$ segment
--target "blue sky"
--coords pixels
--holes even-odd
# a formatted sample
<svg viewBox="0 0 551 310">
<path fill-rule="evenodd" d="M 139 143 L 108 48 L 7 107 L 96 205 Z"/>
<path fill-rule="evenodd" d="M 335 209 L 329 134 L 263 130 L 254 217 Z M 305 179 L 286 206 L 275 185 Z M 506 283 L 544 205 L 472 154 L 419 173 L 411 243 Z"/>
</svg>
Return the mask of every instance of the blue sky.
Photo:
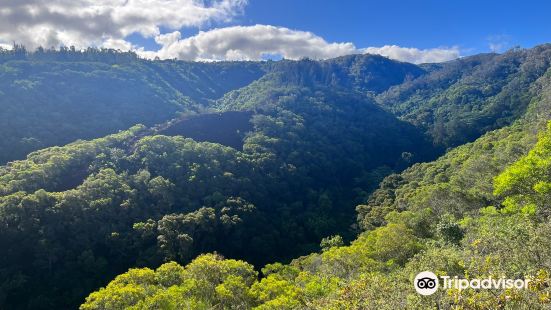
<svg viewBox="0 0 551 310">
<path fill-rule="evenodd" d="M 239 20 L 245 24 L 269 24 L 310 31 L 332 42 L 352 42 L 361 47 L 370 46 L 395 45 L 422 48 L 431 48 L 441 46 L 459 46 L 463 49 L 475 52 L 488 52 L 491 38 L 508 42 L 507 46 L 515 46 L 530 47 L 542 43 L 551 42 L 551 1 L 489 1 L 479 0 L 449 1 L 445 0 L 435 1 L 420 0 L 412 1 L 357 1 L 333 0 L 323 1 L 301 0 L 257 1 L 252 0 L 246 8 L 244 16 Z"/>
<path fill-rule="evenodd" d="M 11 42 L 21 43 L 32 48 L 39 46 L 53 47 L 74 45 L 79 48 L 95 46 L 135 51 L 143 57 L 175 58 L 189 60 L 250 60 L 283 57 L 293 59 L 308 57 L 322 59 L 353 53 L 376 53 L 400 60 L 414 62 L 437 62 L 477 53 L 493 51 L 501 52 L 514 46 L 529 47 L 551 41 L 551 24 L 549 20 L 551 1 L 445 1 L 424 0 L 410 1 L 281 0 L 275 1 L 253 0 L 58 0 L 54 3 L 38 0 L 27 0 L 22 2 L 15 1 L 0 5 L 0 45 L 7 48 Z"/>
</svg>

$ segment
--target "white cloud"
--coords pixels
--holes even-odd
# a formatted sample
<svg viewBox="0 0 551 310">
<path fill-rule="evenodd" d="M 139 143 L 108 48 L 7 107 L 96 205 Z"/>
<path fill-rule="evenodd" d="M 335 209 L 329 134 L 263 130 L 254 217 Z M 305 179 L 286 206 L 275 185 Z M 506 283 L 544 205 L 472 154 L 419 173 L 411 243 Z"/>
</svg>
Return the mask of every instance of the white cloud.
<svg viewBox="0 0 551 310">
<path fill-rule="evenodd" d="M 0 43 L 0 49 L 11 50 L 13 46 L 9 44 Z"/>
<path fill-rule="evenodd" d="M 382 47 L 370 47 L 362 49 L 362 52 L 366 53 L 383 55 L 392 59 L 414 63 L 427 63 L 442 62 L 458 58 L 460 57 L 460 52 L 459 47 L 423 49 L 402 47 L 394 45 L 386 45 Z"/>
<path fill-rule="evenodd" d="M 308 57 L 316 59 L 325 59 L 350 54 L 364 53 L 379 54 L 393 59 L 415 63 L 434 62 L 441 62 L 457 58 L 461 55 L 458 47 L 426 49 L 408 48 L 396 46 L 371 47 L 359 49 L 352 43 L 330 43 L 313 33 L 266 25 L 256 25 L 252 26 L 239 26 L 220 28 L 198 33 L 197 35 L 182 39 L 179 31 L 156 36 L 155 41 L 163 47 L 157 52 L 137 50 L 142 57 L 151 58 L 158 57 L 162 59 L 203 60 L 260 60 L 266 55 L 280 55 L 288 59 L 298 59 L 304 57 Z"/>
<path fill-rule="evenodd" d="M 103 42 L 102 47 L 106 48 L 119 50 L 123 51 L 127 51 L 135 49 L 136 47 L 129 42 L 121 39 L 114 39 L 110 38 Z"/>
<path fill-rule="evenodd" d="M 143 57 L 150 58 L 159 57 L 163 59 L 172 58 L 187 60 L 255 60 L 264 59 L 266 55 L 279 55 L 288 59 L 298 59 L 304 57 L 323 59 L 357 53 L 371 53 L 384 55 L 394 59 L 416 63 L 427 62 L 439 62 L 459 57 L 459 50 L 455 47 L 420 50 L 415 48 L 405 48 L 397 46 L 358 48 L 351 42 L 329 42 L 314 33 L 267 25 L 236 26 L 207 30 L 183 39 L 179 28 L 210 26 L 216 22 L 227 22 L 243 12 L 248 0 L 47 0 L 0 0 L 0 45 L 6 47 L 13 42 L 24 45 L 31 50 L 39 46 L 45 47 L 74 46 L 78 48 L 93 46 L 135 51 Z M 162 47 L 156 51 L 147 51 L 142 47 L 129 42 L 128 36 L 135 33 L 141 34 L 144 38 L 153 38 Z M 170 31 L 162 34 L 161 29 Z"/>
<path fill-rule="evenodd" d="M 92 45 L 100 46 L 107 42 L 119 42 L 132 33 L 139 33 L 145 37 L 152 37 L 160 34 L 160 27 L 175 30 L 183 27 L 198 26 L 214 21 L 228 21 L 241 12 L 248 0 L 218 0 L 208 1 L 208 4 L 200 0 L 51 0 L 47 1 L 39 0 L 2 0 L 0 11 L 0 43 L 8 43 L 14 41 L 25 45 L 30 48 L 41 46 L 47 47 L 64 45 L 69 46 L 86 47 Z"/>
<path fill-rule="evenodd" d="M 509 35 L 502 34 L 500 35 L 493 35 L 488 37 L 487 40 L 488 42 L 488 46 L 491 51 L 496 53 L 501 52 L 510 46 L 510 42 L 511 38 Z"/>
<path fill-rule="evenodd" d="M 319 59 L 329 58 L 358 52 L 353 43 L 328 43 L 322 38 L 310 32 L 291 30 L 287 28 L 264 25 L 255 25 L 253 26 L 238 26 L 215 29 L 205 32 L 201 32 L 194 36 L 182 40 L 179 32 L 175 32 L 157 36 L 155 41 L 163 47 L 155 54 L 161 58 L 175 58 L 187 60 L 258 60 L 267 54 L 278 54 L 289 59 L 297 59 L 303 57 L 309 57 Z"/>
</svg>

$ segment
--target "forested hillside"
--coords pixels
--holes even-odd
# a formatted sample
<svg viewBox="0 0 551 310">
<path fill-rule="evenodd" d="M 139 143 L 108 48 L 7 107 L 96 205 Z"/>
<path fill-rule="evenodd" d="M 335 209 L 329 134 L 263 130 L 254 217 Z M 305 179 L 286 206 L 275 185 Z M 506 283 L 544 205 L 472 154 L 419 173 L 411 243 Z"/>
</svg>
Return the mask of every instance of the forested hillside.
<svg viewBox="0 0 551 310">
<path fill-rule="evenodd" d="M 216 99 L 230 90 L 247 85 L 264 74 L 264 63 L 198 63 L 167 61 L 150 62 L 138 59 L 135 54 L 114 51 L 90 49 L 86 51 L 65 50 L 57 51 L 39 50 L 30 54 L 20 46 L 13 50 L 0 52 L 0 159 L 0 163 L 23 158 L 32 151 L 55 145 L 63 145 L 78 139 L 98 138 L 141 123 L 150 126 L 169 120 L 181 113 L 191 114 L 202 111 L 209 100 Z"/>
<path fill-rule="evenodd" d="M 379 92 L 424 73 L 423 69 L 411 64 L 395 62 L 379 56 L 350 56 L 320 63 L 312 61 L 194 63 L 178 61 L 148 61 L 139 59 L 135 54 L 106 50 L 89 49 L 84 52 L 66 48 L 59 51 L 40 49 L 31 53 L 16 45 L 13 50 L 0 50 L 0 107 L 3 112 L 0 116 L 0 163 L 22 158 L 32 151 L 55 145 L 63 145 L 78 139 L 98 138 L 130 127 L 138 123 L 151 126 L 174 118 L 181 114 L 195 114 L 211 109 L 210 102 L 219 98 L 230 91 L 243 87 L 270 72 L 270 76 L 277 76 L 288 85 L 312 85 L 319 82 L 332 87 L 338 85 L 346 89 L 370 90 Z"/>
<path fill-rule="evenodd" d="M 51 305 L 61 299 L 47 300 L 47 296 L 65 296 L 60 300 L 73 302 L 112 276 L 131 266 L 154 266 L 168 260 L 186 261 L 203 252 L 216 251 L 230 257 L 241 257 L 261 265 L 273 260 L 287 259 L 317 249 L 320 238 L 337 233 L 350 234 L 346 228 L 353 223 L 353 207 L 366 191 L 392 170 L 406 167 L 411 160 L 425 158 L 432 145 L 412 126 L 398 120 L 365 99 L 328 94 L 303 94 L 295 98 L 282 98 L 277 107 L 252 116 L 253 130 L 246 136 L 242 150 L 206 142 L 201 143 L 179 136 L 152 135 L 141 138 L 129 145 L 145 128 L 139 127 L 105 138 L 32 153 L 27 160 L 9 164 L 1 172 L 2 237 L 0 243 L 13 251 L 1 258 L 4 275 L 10 279 L 21 278 L 21 283 L 8 283 L 8 303 L 23 300 L 33 307 Z M 25 297 L 30 285 L 39 292 L 36 301 Z"/>
<path fill-rule="evenodd" d="M 530 86 L 549 69 L 551 58 L 551 46 L 547 44 L 530 49 L 513 49 L 503 54 L 484 54 L 467 57 L 446 63 L 425 65 L 421 66 L 429 73 L 417 79 L 407 81 L 377 96 L 377 102 L 403 119 L 425 129 L 435 143 L 450 147 L 472 141 L 485 132 L 508 125 L 524 113 L 533 95 Z"/>
<path fill-rule="evenodd" d="M 364 231 L 350 245 L 345 246 L 340 235 L 321 239 L 321 252 L 297 258 L 289 264 L 274 263 L 267 265 L 258 273 L 251 264 L 211 254 L 199 256 L 184 267 L 173 262 L 164 264 L 154 270 L 149 268 L 133 269 L 117 277 L 106 287 L 88 296 L 81 309 L 129 308 L 138 309 L 157 307 L 168 309 L 190 308 L 199 309 L 223 308 L 288 309 L 431 309 L 545 309 L 550 306 L 551 228 L 549 206 L 551 175 L 551 99 L 551 70 L 529 87 L 530 101 L 525 115 L 511 125 L 486 134 L 472 143 L 456 148 L 434 162 L 417 164 L 401 173 L 388 176 L 366 203 L 358 206 L 359 222 Z M 528 290 L 442 290 L 429 297 L 418 295 L 411 284 L 414 276 L 421 270 L 430 270 L 440 275 L 476 278 L 495 277 L 528 278 L 532 281 Z"/>
<path fill-rule="evenodd" d="M 527 304 L 538 308 L 549 304 L 549 252 L 549 143 L 551 112 L 551 46 L 546 45 L 527 50 L 515 49 L 503 54 L 478 55 L 440 64 L 414 65 L 372 55 L 355 55 L 326 60 L 200 63 L 140 60 L 133 54 L 107 50 L 26 52 L 22 47 L 0 53 L 0 107 L 4 107 L 0 162 L 25 157 L 0 167 L 0 248 L 7 249 L 0 258 L 0 308 L 27 309 L 75 308 L 82 303 L 81 309 L 206 309 L 217 308 L 300 309 L 304 308 L 335 309 L 427 307 L 489 309 Z M 410 281 L 418 271 L 428 269 L 441 274 L 468 276 L 534 276 L 533 289 L 524 293 L 442 291 L 426 299 L 416 294 Z"/>
</svg>

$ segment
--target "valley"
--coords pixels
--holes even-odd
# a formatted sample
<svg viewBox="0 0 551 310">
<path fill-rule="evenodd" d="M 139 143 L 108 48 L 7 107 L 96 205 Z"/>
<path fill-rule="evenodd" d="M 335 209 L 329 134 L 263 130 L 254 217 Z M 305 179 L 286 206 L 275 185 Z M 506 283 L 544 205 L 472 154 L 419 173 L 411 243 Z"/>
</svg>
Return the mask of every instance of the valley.
<svg viewBox="0 0 551 310">
<path fill-rule="evenodd" d="M 17 49 L 0 53 L 0 93 L 7 94 L 0 101 L 0 245 L 6 251 L 0 258 L 0 308 L 29 309 L 182 309 L 264 309 L 425 308 L 440 305 L 469 309 L 527 304 L 535 308 L 548 306 L 550 264 L 549 179 L 551 100 L 551 44 L 527 49 L 512 49 L 502 54 L 481 54 L 441 63 L 416 65 L 369 54 L 344 56 L 333 59 L 229 62 L 191 62 L 171 60 L 144 60 L 134 54 L 109 50 L 25 52 Z M 449 276 L 488 275 L 530 276 L 535 284 L 527 291 L 512 295 L 507 291 L 441 291 L 426 299 L 415 293 L 410 285 L 412 272 L 427 268 Z"/>
</svg>

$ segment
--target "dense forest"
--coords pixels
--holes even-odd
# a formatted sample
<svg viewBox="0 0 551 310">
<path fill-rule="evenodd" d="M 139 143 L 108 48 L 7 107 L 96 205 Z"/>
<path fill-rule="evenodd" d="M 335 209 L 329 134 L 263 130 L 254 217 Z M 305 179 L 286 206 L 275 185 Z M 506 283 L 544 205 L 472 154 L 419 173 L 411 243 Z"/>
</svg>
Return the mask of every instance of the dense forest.
<svg viewBox="0 0 551 310">
<path fill-rule="evenodd" d="M 12 50 L 0 52 L 0 90 L 2 114 L 0 114 L 0 163 L 4 164 L 9 160 L 24 159 L 29 152 L 51 146 L 67 144 L 76 140 L 97 138 L 140 124 L 151 126 L 176 117 L 181 114 L 195 114 L 205 109 L 205 103 L 221 96 L 230 90 L 244 86 L 264 75 L 266 63 L 199 63 L 168 61 L 149 62 L 138 59 L 134 53 L 123 53 L 112 50 L 94 50 L 80 51 L 65 49 L 59 51 L 39 50 L 30 54 L 22 47 L 16 47 Z"/>
<path fill-rule="evenodd" d="M 544 308 L 551 306 L 551 205 L 551 44 L 528 49 L 514 49 L 502 54 L 482 54 L 438 64 L 412 65 L 373 55 L 353 55 L 327 60 L 198 63 L 139 59 L 136 55 L 108 50 L 41 50 L 31 53 L 20 47 L 0 52 L 0 95 L 1 116 L 0 166 L 0 247 L 6 250 L 0 258 L 0 308 L 21 309 L 149 309 L 361 309 L 439 308 L 486 309 Z M 411 282 L 417 272 L 430 269 L 437 274 L 473 278 L 489 276 L 528 277 L 532 279 L 529 291 L 440 290 L 429 298 L 416 294 Z"/>
</svg>

